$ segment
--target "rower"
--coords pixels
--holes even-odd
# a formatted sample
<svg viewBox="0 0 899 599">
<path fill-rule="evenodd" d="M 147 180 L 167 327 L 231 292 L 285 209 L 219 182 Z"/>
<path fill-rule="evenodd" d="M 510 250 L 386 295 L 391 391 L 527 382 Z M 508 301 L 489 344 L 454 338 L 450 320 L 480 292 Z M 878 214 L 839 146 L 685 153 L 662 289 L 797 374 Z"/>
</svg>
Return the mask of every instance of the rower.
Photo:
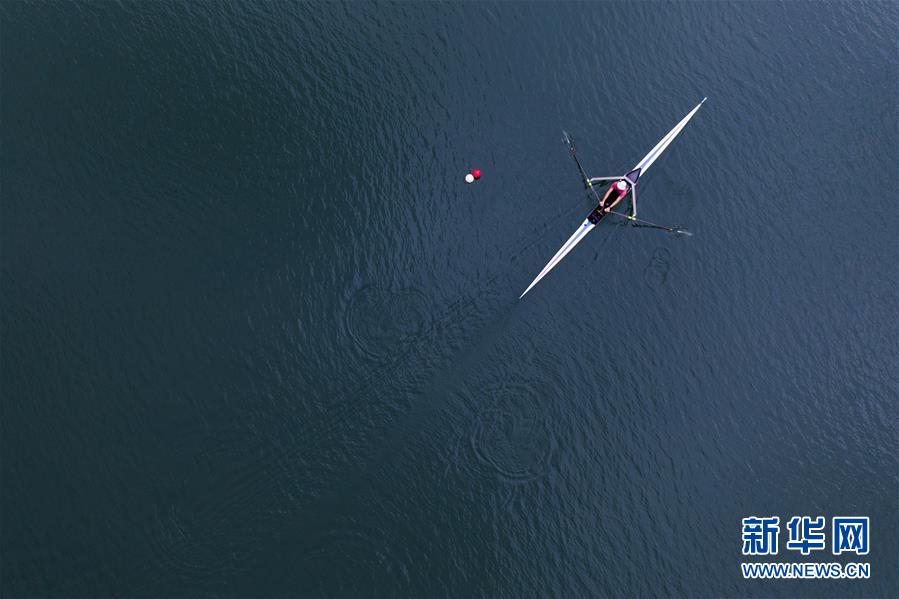
<svg viewBox="0 0 899 599">
<path fill-rule="evenodd" d="M 629 189 L 628 183 L 624 180 L 620 180 L 615 185 L 611 186 L 601 201 L 599 208 L 604 213 L 609 213 L 624 197 L 628 193 Z M 611 203 L 607 205 L 607 204 L 611 199 Z"/>
<path fill-rule="evenodd" d="M 601 220 L 626 196 L 630 189 L 626 179 L 622 179 L 617 181 L 614 185 L 610 186 L 608 190 L 600 201 L 599 205 L 594 209 L 588 217 L 588 220 L 595 225 Z"/>
</svg>

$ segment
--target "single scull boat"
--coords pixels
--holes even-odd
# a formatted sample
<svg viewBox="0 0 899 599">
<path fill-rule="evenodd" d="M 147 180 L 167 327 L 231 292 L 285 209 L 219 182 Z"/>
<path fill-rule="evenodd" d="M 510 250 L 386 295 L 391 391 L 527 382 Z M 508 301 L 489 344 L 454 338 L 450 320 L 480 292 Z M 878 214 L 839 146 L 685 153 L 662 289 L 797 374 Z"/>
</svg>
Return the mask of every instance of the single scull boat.
<svg viewBox="0 0 899 599">
<path fill-rule="evenodd" d="M 648 226 L 678 233 L 689 234 L 688 232 L 677 228 L 665 227 L 636 218 L 636 187 L 639 177 L 646 172 L 649 168 L 680 132 L 699 109 L 706 99 L 705 98 L 691 111 L 666 135 L 656 145 L 635 167 L 624 176 L 614 177 L 598 177 L 588 178 L 577 157 L 573 145 L 567 134 L 563 132 L 564 140 L 568 145 L 587 187 L 591 189 L 598 202 L 597 206 L 588 216 L 521 295 L 519 300 L 527 293 L 553 268 L 608 214 L 623 216 L 633 221 L 641 222 Z M 601 200 L 595 186 L 614 182 L 623 181 L 626 185 L 626 193 L 630 193 L 631 215 L 626 215 L 612 211 L 603 210 L 603 203 L 609 196 L 609 192 Z"/>
</svg>

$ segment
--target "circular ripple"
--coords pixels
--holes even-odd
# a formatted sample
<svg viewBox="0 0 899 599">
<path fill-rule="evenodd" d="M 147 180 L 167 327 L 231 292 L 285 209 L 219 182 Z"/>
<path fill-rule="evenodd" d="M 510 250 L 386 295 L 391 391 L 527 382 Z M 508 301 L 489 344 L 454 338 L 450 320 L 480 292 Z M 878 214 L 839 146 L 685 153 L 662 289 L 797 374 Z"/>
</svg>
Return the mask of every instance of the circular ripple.
<svg viewBox="0 0 899 599">
<path fill-rule="evenodd" d="M 248 571 L 248 559 L 263 549 L 265 540 L 282 527 L 286 511 L 292 509 L 298 500 L 283 465 L 285 452 L 272 444 L 269 438 L 244 427 L 235 426 L 201 431 L 187 431 L 171 444 L 171 468 L 180 474 L 169 480 L 160 493 L 165 499 L 157 504 L 155 516 L 146 531 L 151 554 L 142 566 L 152 580 L 169 580 L 210 589 L 225 589 L 228 583 Z"/>
<path fill-rule="evenodd" d="M 302 579 L 301 586 L 308 586 L 301 592 L 323 596 L 382 596 L 395 593 L 398 587 L 405 587 L 408 583 L 408 566 L 393 552 L 390 542 L 382 534 L 352 525 L 341 525 L 305 532 L 303 548 L 299 549 L 295 557 L 296 570 Z"/>
<path fill-rule="evenodd" d="M 671 254 L 667 248 L 659 247 L 654 250 L 653 257 L 653 261 L 662 264 L 670 264 Z"/>
<path fill-rule="evenodd" d="M 508 482 L 517 483 L 528 482 L 542 477 L 548 472 L 556 443 L 548 418 L 544 410 L 547 394 L 540 394 L 541 387 L 528 384 L 506 385 L 486 390 L 487 406 L 478 416 L 470 439 L 471 447 L 478 460 Z"/>
<path fill-rule="evenodd" d="M 389 291 L 371 286 L 357 290 L 349 300 L 345 314 L 345 325 L 349 336 L 361 351 L 376 361 L 385 362 L 407 352 L 411 347 L 412 342 L 422 334 L 425 328 L 428 313 L 425 296 L 417 289 L 407 289 L 396 291 Z"/>
<path fill-rule="evenodd" d="M 216 522 L 212 525 L 196 522 L 193 514 L 187 513 L 179 506 L 171 506 L 158 510 L 149 532 L 153 555 L 143 566 L 153 580 L 169 580 L 179 584 L 187 584 L 211 589 L 219 587 L 224 590 L 228 580 L 244 570 L 245 545 L 234 538 L 227 521 Z"/>
<path fill-rule="evenodd" d="M 671 255 L 669 249 L 661 248 L 656 248 L 650 261 L 644 270 L 643 277 L 644 282 L 653 289 L 658 289 L 666 283 L 668 274 L 670 269 L 670 263 Z"/>
</svg>

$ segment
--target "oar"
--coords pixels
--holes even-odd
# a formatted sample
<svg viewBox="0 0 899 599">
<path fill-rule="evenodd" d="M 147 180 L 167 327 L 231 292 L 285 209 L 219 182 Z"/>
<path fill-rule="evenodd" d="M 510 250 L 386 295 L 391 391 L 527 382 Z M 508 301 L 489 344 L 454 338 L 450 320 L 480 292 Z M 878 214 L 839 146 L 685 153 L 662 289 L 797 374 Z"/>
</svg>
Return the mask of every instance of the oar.
<svg viewBox="0 0 899 599">
<path fill-rule="evenodd" d="M 642 223 L 642 226 L 649 228 L 653 228 L 677 234 L 692 236 L 692 233 L 685 229 L 673 227 L 668 227 L 634 217 L 614 211 L 610 211 L 609 213 L 625 218 L 634 222 Z"/>
<path fill-rule="evenodd" d="M 569 148 L 570 154 L 574 159 L 579 170 L 586 187 L 591 190 L 598 203 L 602 202 L 600 196 L 587 176 L 576 154 L 576 149 L 572 140 L 566 131 L 563 130 L 563 140 Z"/>
</svg>

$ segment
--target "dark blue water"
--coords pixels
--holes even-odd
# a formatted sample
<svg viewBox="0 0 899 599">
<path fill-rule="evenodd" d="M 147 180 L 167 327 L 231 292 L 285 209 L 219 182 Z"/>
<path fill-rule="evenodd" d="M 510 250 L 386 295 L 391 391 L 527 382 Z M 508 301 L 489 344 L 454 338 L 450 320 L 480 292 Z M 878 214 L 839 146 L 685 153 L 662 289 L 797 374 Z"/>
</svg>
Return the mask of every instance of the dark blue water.
<svg viewBox="0 0 899 599">
<path fill-rule="evenodd" d="M 897 13 L 896 3 L 493 4 L 19 3 L 0 4 L 0 230 L 2 234 L 0 592 L 5 597 L 567 596 L 899 596 L 899 427 L 897 423 Z M 871 516 L 871 579 L 866 581 L 745 581 L 740 574 L 740 520 L 749 515 Z M 640 217 L 690 228 L 691 239 L 605 221 L 520 303 L 516 298 L 593 206 L 560 138 L 563 127 L 578 140 L 580 158 L 591 175 L 623 174 L 705 95 L 710 100 L 641 182 Z M 485 173 L 475 186 L 461 181 L 472 166 Z M 853 561 L 824 554 L 809 561 Z"/>
</svg>

